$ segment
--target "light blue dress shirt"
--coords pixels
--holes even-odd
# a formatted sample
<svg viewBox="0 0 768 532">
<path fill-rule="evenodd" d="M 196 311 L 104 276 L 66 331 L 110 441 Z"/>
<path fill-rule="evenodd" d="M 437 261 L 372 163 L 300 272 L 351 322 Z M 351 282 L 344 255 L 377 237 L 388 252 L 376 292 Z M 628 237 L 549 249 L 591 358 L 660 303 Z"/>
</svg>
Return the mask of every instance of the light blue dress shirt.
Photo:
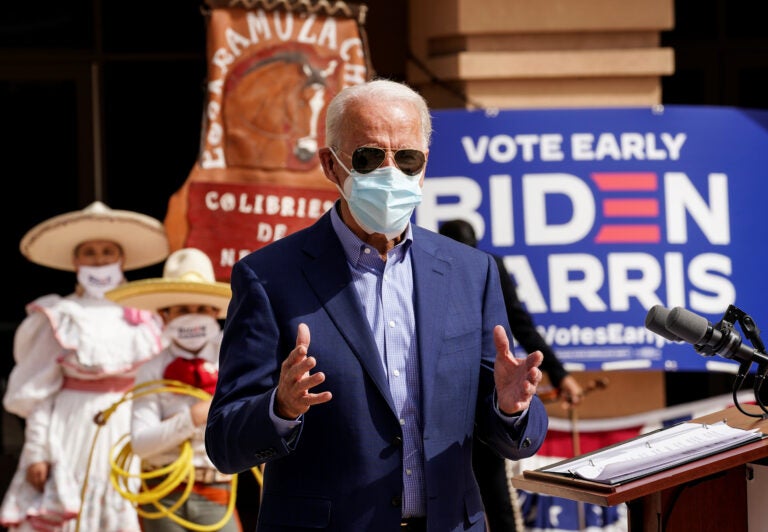
<svg viewBox="0 0 768 532">
<path fill-rule="evenodd" d="M 410 249 L 412 241 L 412 232 L 409 225 L 401 242 L 388 252 L 386 261 L 381 259 L 377 250 L 361 240 L 344 224 L 335 207 L 331 214 L 332 225 L 342 244 L 352 276 L 353 283 L 364 309 L 378 348 L 380 360 L 387 376 L 390 391 L 403 432 L 403 517 L 426 516 L 422 435 L 422 421 L 420 417 L 421 393 L 419 362 L 415 321 L 413 293 L 413 278 Z"/>
<path fill-rule="evenodd" d="M 386 262 L 381 259 L 377 250 L 357 237 L 341 219 L 335 204 L 331 211 L 332 225 L 343 247 L 355 289 L 363 306 L 377 345 L 381 362 L 387 376 L 390 390 L 403 432 L 403 518 L 426 516 L 426 509 L 422 436 L 420 372 L 413 298 L 413 275 L 410 248 L 413 241 L 412 231 L 409 224 L 401 242 L 388 252 Z M 301 423 L 302 417 L 295 420 L 284 420 L 274 414 L 274 391 L 270 411 L 272 419 L 281 435 L 287 437 L 293 429 Z M 496 404 L 496 411 L 507 424 L 514 425 L 524 419 L 527 409 L 520 415 L 508 416 L 501 413 Z"/>
</svg>

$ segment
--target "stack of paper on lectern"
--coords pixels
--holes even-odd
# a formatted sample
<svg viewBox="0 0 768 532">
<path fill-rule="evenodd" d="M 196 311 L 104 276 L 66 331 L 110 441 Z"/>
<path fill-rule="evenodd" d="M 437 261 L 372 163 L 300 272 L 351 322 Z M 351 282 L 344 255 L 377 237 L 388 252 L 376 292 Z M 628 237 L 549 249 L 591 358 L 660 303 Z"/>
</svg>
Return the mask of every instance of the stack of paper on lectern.
<svg viewBox="0 0 768 532">
<path fill-rule="evenodd" d="M 708 425 L 689 422 L 658 430 L 583 456 L 559 462 L 537 470 L 542 472 L 555 473 L 606 484 L 616 484 L 629 480 L 645 476 L 763 438 L 763 433 L 758 430 L 746 430 L 729 427 L 724 421 Z"/>
</svg>

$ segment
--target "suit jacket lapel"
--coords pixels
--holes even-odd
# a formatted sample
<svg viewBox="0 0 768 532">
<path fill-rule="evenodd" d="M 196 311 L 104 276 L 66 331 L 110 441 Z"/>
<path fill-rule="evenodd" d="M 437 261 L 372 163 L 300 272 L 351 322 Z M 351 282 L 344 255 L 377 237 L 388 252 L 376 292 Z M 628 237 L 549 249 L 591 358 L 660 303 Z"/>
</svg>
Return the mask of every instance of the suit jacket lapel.
<svg viewBox="0 0 768 532">
<path fill-rule="evenodd" d="M 381 362 L 377 347 L 357 294 L 354 288 L 344 252 L 330 222 L 330 217 L 327 213 L 319 223 L 311 227 L 314 234 L 310 235 L 304 250 L 311 258 L 303 266 L 304 273 L 313 289 L 324 306 L 339 332 L 348 344 L 394 412 L 394 407 L 384 369 Z"/>
<path fill-rule="evenodd" d="M 412 262 L 414 274 L 415 307 L 421 372 L 423 413 L 429 412 L 433 400 L 436 383 L 435 375 L 437 367 L 436 356 L 440 351 L 444 334 L 445 321 L 439 309 L 444 308 L 444 302 L 437 299 L 443 297 L 449 282 L 450 263 L 439 257 L 439 251 L 429 233 L 419 227 L 414 227 L 414 239 L 412 249 Z"/>
</svg>

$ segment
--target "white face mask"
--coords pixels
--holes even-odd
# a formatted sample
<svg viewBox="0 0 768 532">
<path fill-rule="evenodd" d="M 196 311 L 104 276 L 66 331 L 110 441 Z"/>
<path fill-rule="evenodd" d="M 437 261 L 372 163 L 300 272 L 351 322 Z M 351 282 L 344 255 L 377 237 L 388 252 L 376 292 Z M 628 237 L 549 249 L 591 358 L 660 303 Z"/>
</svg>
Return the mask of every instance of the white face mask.
<svg viewBox="0 0 768 532">
<path fill-rule="evenodd" d="M 214 339 L 220 332 L 221 328 L 217 320 L 213 316 L 202 314 L 192 313 L 179 316 L 168 323 L 164 332 L 167 338 L 177 344 L 184 349 L 191 352 L 197 352 L 209 341 Z"/>
<path fill-rule="evenodd" d="M 382 166 L 364 175 L 349 169 L 341 162 L 334 149 L 329 148 L 341 168 L 348 172 L 348 177 L 341 188 L 337 184 L 337 188 L 348 204 L 351 214 L 360 227 L 368 234 L 379 233 L 385 235 L 387 239 L 393 239 L 404 231 L 415 208 L 422 202 L 422 192 L 420 182 L 421 173 L 414 176 L 408 176 L 395 166 Z"/>
<path fill-rule="evenodd" d="M 99 299 L 103 299 L 104 294 L 108 291 L 118 286 L 124 279 L 121 262 L 120 261 L 102 266 L 78 266 L 77 277 L 78 282 L 83 288 L 88 295 Z"/>
</svg>

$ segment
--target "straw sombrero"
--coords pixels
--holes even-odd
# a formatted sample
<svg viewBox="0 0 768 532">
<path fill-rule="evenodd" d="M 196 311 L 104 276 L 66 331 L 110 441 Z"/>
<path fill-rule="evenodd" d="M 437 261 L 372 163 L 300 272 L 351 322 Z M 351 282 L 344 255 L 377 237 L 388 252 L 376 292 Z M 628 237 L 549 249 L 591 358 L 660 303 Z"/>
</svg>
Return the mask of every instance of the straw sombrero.
<svg viewBox="0 0 768 532">
<path fill-rule="evenodd" d="M 231 294 L 230 284 L 215 281 L 214 270 L 210 259 L 204 252 L 195 248 L 183 248 L 174 252 L 166 259 L 162 278 L 152 278 L 128 282 L 106 293 L 105 297 L 124 306 L 154 311 L 175 305 L 210 305 L 219 309 L 219 318 L 225 318 Z"/>
<path fill-rule="evenodd" d="M 144 267 L 160 262 L 168 256 L 169 248 L 167 237 L 162 222 L 149 216 L 132 211 L 111 209 L 100 201 L 96 201 L 84 209 L 55 216 L 35 226 L 26 233 L 20 243 L 20 251 L 29 261 L 45 266 L 61 270 L 74 271 L 73 254 L 76 246 L 85 241 L 104 240 L 116 242 L 122 247 L 124 254 L 123 270 L 127 271 Z"/>
</svg>

